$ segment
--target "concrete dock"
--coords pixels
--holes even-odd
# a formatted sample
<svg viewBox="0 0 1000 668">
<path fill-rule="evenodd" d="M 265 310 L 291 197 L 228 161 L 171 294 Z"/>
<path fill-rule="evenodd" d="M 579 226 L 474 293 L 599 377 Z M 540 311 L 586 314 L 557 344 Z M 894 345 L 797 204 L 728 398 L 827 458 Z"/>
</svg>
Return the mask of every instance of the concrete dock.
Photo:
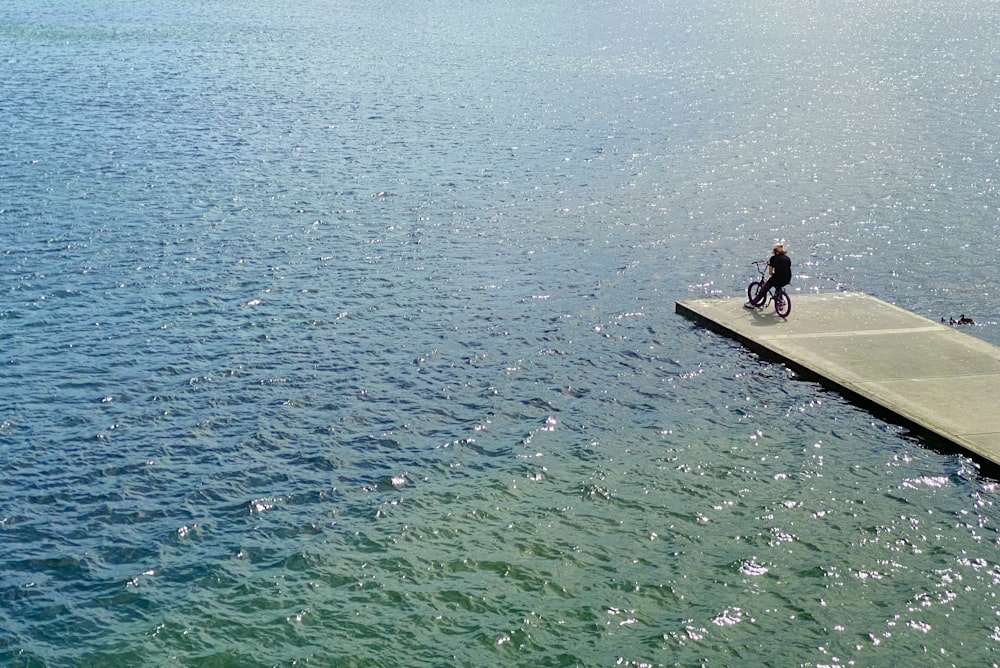
<svg viewBox="0 0 1000 668">
<path fill-rule="evenodd" d="M 881 409 L 906 426 L 931 433 L 992 465 L 1000 465 L 1000 348 L 950 326 L 939 323 L 862 293 L 792 294 L 793 309 L 787 320 L 778 317 L 771 306 L 764 310 L 744 308 L 745 299 L 702 299 L 676 302 L 676 312 L 738 340 L 756 352 L 785 362 L 790 368 L 815 378 L 865 405 Z"/>
</svg>

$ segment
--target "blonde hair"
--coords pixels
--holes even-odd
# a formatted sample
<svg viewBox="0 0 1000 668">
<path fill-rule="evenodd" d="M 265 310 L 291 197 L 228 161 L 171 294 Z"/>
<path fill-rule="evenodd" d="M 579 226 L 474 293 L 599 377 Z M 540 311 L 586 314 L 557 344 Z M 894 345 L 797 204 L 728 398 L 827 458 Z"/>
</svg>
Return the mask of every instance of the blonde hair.
<svg viewBox="0 0 1000 668">
<path fill-rule="evenodd" d="M 784 248 L 783 244 L 776 244 L 773 249 L 774 254 L 786 255 L 786 251 Z"/>
</svg>

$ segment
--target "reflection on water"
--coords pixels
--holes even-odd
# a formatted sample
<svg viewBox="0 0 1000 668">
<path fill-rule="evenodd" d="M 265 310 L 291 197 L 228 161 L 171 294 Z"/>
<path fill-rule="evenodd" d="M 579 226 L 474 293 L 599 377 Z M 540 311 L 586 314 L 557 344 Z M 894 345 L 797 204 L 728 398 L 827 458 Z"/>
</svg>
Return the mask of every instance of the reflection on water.
<svg viewBox="0 0 1000 668">
<path fill-rule="evenodd" d="M 0 663 L 34 664 L 445 665 L 889 665 L 916 661 L 969 665 L 987 662 L 997 644 L 994 482 L 964 458 L 943 452 L 673 314 L 676 298 L 742 294 L 755 260 L 781 238 L 793 253 L 796 291 L 862 290 L 932 318 L 970 313 L 973 334 L 997 344 L 993 242 L 997 235 L 994 4 L 969 1 L 944 14 L 903 2 L 832 7 L 709 5 L 636 7 L 627 12 L 596 5 L 363 5 L 349 1 L 276 8 L 272 5 L 163 7 L 15 3 L 0 27 L 7 136 L 0 173 L 3 274 L 0 534 Z"/>
</svg>

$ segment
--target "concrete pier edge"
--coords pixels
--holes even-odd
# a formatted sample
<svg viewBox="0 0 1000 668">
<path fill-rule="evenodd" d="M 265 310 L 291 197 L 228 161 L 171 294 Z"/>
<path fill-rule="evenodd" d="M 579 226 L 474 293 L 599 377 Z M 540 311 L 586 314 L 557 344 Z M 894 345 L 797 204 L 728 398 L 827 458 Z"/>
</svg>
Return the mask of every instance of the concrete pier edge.
<svg viewBox="0 0 1000 668">
<path fill-rule="evenodd" d="M 857 291 L 831 293 L 792 294 L 793 311 L 785 320 L 770 310 L 746 309 L 742 298 L 716 298 L 676 301 L 676 313 L 738 342 L 762 358 L 782 363 L 804 379 L 815 381 L 885 421 L 903 426 L 918 435 L 925 446 L 940 452 L 969 454 L 992 478 L 1000 474 L 1000 407 L 990 403 L 990 396 L 1000 401 L 1000 348 L 955 329 Z"/>
</svg>

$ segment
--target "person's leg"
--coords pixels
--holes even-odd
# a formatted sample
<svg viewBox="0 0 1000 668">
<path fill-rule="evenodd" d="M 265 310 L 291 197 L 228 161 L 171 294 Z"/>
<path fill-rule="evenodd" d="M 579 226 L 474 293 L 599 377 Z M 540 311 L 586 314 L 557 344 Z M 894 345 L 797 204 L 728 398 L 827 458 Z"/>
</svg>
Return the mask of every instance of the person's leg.
<svg viewBox="0 0 1000 668">
<path fill-rule="evenodd" d="M 769 277 L 764 284 L 762 288 L 758 293 L 757 299 L 752 302 L 754 306 L 760 307 L 764 305 L 766 301 L 768 292 L 771 288 L 773 284 L 773 278 Z"/>
</svg>

